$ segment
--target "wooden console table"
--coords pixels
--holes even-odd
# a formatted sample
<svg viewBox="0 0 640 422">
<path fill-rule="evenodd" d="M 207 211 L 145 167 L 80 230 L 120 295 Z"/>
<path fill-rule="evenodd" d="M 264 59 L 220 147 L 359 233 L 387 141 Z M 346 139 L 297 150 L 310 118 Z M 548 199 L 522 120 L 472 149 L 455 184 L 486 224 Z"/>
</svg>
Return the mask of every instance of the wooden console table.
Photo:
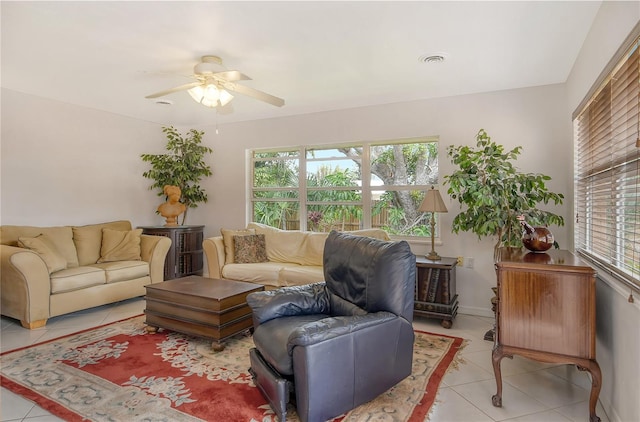
<svg viewBox="0 0 640 422">
<path fill-rule="evenodd" d="M 493 406 L 502 407 L 502 384 L 500 364 L 502 358 L 517 355 L 544 362 L 574 364 L 581 370 L 590 371 L 592 382 L 589 404 L 590 422 L 596 422 L 600 420 L 595 411 L 601 387 L 601 371 L 596 359 L 595 270 L 570 252 L 563 250 L 551 250 L 544 253 L 533 253 L 523 249 L 501 248 L 496 262 L 497 280 L 497 293 L 496 338 L 492 358 L 498 393 L 492 397 Z"/>
<path fill-rule="evenodd" d="M 416 256 L 416 284 L 414 302 L 414 315 L 440 319 L 443 327 L 448 329 L 451 328 L 453 320 L 457 314 L 458 306 L 458 296 L 456 293 L 456 272 L 457 259 L 444 257 L 440 260 L 434 261 L 421 256 Z"/>
<path fill-rule="evenodd" d="M 139 227 L 143 230 L 143 234 L 160 236 L 164 236 L 170 238 L 172 242 L 171 247 L 168 253 L 165 261 L 164 276 L 164 280 L 170 280 L 191 275 L 203 275 L 203 250 L 202 246 L 204 225 L 192 225 L 190 226 L 157 226 Z"/>
</svg>

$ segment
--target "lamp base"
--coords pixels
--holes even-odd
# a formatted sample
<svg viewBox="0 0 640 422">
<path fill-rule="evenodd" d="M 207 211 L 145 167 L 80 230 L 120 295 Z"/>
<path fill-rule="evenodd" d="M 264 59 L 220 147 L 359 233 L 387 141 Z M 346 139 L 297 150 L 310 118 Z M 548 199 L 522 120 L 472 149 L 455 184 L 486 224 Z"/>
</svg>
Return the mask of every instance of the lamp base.
<svg viewBox="0 0 640 422">
<path fill-rule="evenodd" d="M 435 261 L 440 260 L 441 260 L 441 258 L 435 251 L 431 251 L 428 255 L 425 256 L 427 259 Z"/>
</svg>

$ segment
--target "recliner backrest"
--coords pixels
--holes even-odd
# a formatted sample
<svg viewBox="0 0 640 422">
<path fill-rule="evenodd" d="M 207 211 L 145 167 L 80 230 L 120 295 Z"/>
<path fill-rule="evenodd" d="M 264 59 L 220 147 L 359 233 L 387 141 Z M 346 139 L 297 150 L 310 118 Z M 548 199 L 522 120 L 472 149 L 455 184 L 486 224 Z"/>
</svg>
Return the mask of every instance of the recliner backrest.
<svg viewBox="0 0 640 422">
<path fill-rule="evenodd" d="M 326 239 L 323 260 L 325 281 L 329 291 L 369 312 L 388 311 L 412 321 L 415 283 L 415 257 L 406 241 L 392 242 L 332 231 Z"/>
</svg>

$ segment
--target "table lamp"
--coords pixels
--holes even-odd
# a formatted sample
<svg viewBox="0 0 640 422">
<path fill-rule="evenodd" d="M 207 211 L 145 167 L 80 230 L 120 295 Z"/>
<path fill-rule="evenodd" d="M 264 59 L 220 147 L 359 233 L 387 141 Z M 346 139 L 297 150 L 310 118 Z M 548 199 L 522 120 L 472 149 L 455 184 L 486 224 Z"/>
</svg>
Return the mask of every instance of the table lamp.
<svg viewBox="0 0 640 422">
<path fill-rule="evenodd" d="M 419 208 L 419 211 L 424 212 L 430 212 L 431 214 L 430 224 L 431 228 L 431 252 L 425 258 L 436 261 L 442 259 L 436 252 L 434 247 L 435 241 L 435 212 L 442 212 L 446 213 L 448 211 L 438 190 L 437 190 L 432 186 L 430 190 L 427 191 L 423 200 Z"/>
</svg>

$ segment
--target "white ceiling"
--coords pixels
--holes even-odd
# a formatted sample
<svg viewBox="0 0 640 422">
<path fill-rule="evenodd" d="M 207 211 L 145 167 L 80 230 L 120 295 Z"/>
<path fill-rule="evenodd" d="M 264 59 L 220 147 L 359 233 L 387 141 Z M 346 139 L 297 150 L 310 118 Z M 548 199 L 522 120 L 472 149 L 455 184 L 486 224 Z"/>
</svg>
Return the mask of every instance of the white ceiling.
<svg viewBox="0 0 640 422">
<path fill-rule="evenodd" d="M 166 125 L 189 126 L 268 118 L 378 104 L 560 83 L 565 82 L 600 5 L 601 1 L 503 2 L 438 2 L 432 1 L 392 2 L 263 2 L 1 2 L 1 86 L 12 90 Z M 166 96 L 174 105 L 160 105 L 144 96 L 189 82 L 193 67 L 205 53 L 221 56 L 227 68 L 239 70 L 254 79 L 243 84 L 285 99 L 282 109 L 238 94 L 232 102 L 233 113 L 221 114 L 194 102 L 185 91 Z M 426 64 L 419 61 L 421 55 L 446 52 L 449 58 L 440 64 Z"/>
</svg>

